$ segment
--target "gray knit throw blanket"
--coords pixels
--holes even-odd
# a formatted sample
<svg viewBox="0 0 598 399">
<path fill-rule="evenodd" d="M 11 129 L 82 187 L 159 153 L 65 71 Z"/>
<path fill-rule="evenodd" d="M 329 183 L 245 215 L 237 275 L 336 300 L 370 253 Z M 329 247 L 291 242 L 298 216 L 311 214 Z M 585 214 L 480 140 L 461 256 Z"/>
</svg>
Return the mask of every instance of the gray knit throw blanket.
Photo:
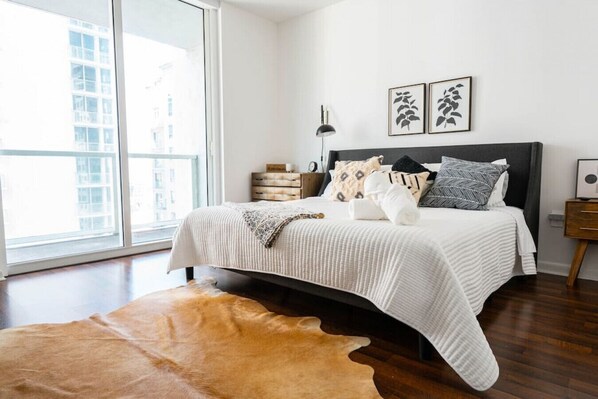
<svg viewBox="0 0 598 399">
<path fill-rule="evenodd" d="M 245 203 L 241 204 L 233 203 L 225 203 L 224 205 L 240 213 L 248 226 L 261 243 L 267 248 L 271 248 L 284 227 L 292 221 L 302 219 L 319 219 L 324 218 L 324 214 L 320 213 L 315 213 L 299 207 L 275 203 L 263 202 Z"/>
</svg>

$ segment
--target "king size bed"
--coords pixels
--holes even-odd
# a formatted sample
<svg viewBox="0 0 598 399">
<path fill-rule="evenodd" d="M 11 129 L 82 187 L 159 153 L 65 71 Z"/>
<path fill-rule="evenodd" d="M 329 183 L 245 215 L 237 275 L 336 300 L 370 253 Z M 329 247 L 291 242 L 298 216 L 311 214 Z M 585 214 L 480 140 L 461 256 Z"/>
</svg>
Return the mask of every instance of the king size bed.
<svg viewBox="0 0 598 399">
<path fill-rule="evenodd" d="M 382 312 L 410 326 L 420 333 L 420 353 L 425 350 L 425 341 L 429 341 L 447 362 L 469 385 L 478 390 L 487 390 L 498 378 L 498 365 L 476 317 L 481 311 L 485 300 L 514 275 L 536 274 L 534 253 L 538 238 L 538 232 L 542 147 L 542 143 L 512 143 L 457 146 L 346 150 L 329 152 L 328 170 L 334 169 L 336 161 L 364 159 L 382 154 L 386 165 L 405 155 L 423 163 L 440 162 L 442 155 L 483 163 L 506 158 L 509 165 L 509 184 L 504 200 L 507 206 L 483 211 L 437 208 L 421 208 L 421 220 L 415 226 L 396 226 L 387 221 L 359 221 L 348 218 L 347 204 L 319 197 L 296 201 L 294 205 L 326 215 L 324 219 L 297 220 L 285 227 L 272 248 L 266 248 L 255 238 L 239 213 L 229 207 L 221 206 L 198 209 L 188 215 L 179 228 L 174 240 L 168 271 L 186 267 L 188 277 L 192 278 L 194 266 L 207 265 L 227 269 L 296 289 Z M 327 172 L 320 194 L 331 180 Z"/>
</svg>

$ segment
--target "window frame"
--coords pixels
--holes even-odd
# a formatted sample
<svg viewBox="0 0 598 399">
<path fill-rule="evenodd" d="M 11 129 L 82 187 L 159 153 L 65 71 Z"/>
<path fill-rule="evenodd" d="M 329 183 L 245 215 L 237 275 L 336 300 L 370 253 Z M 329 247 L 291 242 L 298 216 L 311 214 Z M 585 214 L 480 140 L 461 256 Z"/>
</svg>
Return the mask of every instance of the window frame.
<svg viewBox="0 0 598 399">
<path fill-rule="evenodd" d="M 111 90 L 116 90 L 113 114 L 118 120 L 119 134 L 113 137 L 113 145 L 118 148 L 117 155 L 121 178 L 118 186 L 122 211 L 120 215 L 115 215 L 122 227 L 123 247 L 94 252 L 90 252 L 13 264 L 8 268 L 5 245 L 0 245 L 0 280 L 7 276 L 52 268 L 78 264 L 171 248 L 172 239 L 152 242 L 146 242 L 133 245 L 130 212 L 129 176 L 126 126 L 125 91 L 124 85 L 112 87 L 115 82 L 124 81 L 122 0 L 111 0 L 113 23 L 112 38 L 114 46 L 113 51 L 108 53 L 114 66 L 114 74 L 110 78 Z M 220 5 L 218 0 L 171 0 L 182 2 L 203 9 L 205 102 L 207 154 L 205 164 L 197 163 L 196 173 L 203 173 L 207 178 L 207 189 L 205 201 L 208 205 L 220 204 L 222 200 L 222 174 L 218 166 L 221 162 L 220 115 L 220 95 L 219 72 L 220 67 L 219 36 L 219 12 Z M 74 58 L 85 63 L 87 52 L 92 52 L 94 61 L 101 55 L 99 39 L 94 40 L 93 48 L 87 48 L 83 32 L 71 31 L 79 36 L 79 45 L 73 45 L 69 36 L 69 46 L 81 48 L 81 56 Z M 102 98 L 101 68 L 97 68 L 95 75 L 95 95 L 96 101 Z M 5 242 L 4 214 L 0 211 L 0 244 Z M 2 191 L 0 190 L 0 209 L 2 209 Z M 89 107 L 84 99 L 86 113 Z M 104 136 L 100 133 L 100 146 Z M 4 152 L 0 148 L 0 156 Z M 73 105 L 72 112 L 76 111 Z M 96 113 L 101 112 L 96 108 Z"/>
</svg>

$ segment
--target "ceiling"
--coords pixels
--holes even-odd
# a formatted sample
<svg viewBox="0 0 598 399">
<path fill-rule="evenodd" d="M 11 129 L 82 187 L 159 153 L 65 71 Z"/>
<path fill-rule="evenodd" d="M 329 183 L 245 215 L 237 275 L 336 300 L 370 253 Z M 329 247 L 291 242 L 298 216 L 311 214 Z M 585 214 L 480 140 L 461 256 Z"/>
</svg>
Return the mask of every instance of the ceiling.
<svg viewBox="0 0 598 399">
<path fill-rule="evenodd" d="M 223 1 L 265 18 L 278 23 L 339 2 L 343 0 L 225 0 Z"/>
</svg>

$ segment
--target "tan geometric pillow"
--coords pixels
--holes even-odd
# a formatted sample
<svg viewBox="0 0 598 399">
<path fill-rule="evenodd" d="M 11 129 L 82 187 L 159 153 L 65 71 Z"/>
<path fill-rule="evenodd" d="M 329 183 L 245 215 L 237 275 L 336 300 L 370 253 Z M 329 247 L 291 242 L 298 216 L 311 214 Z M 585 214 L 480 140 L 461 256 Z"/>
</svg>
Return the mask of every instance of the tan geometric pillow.
<svg viewBox="0 0 598 399">
<path fill-rule="evenodd" d="M 393 171 L 389 172 L 382 172 L 385 173 L 389 173 L 391 183 L 396 184 L 400 184 L 408 188 L 415 199 L 418 204 L 423 191 L 427 185 L 426 181 L 430 173 L 428 172 L 414 173 L 412 174 L 404 172 Z"/>
<path fill-rule="evenodd" d="M 356 198 L 364 198 L 364 193 L 363 184 L 366 177 L 371 173 L 380 169 L 383 158 L 383 156 L 376 156 L 364 161 L 336 161 L 335 166 L 335 173 L 333 181 L 333 185 L 331 198 L 336 201 L 346 202 Z"/>
</svg>

